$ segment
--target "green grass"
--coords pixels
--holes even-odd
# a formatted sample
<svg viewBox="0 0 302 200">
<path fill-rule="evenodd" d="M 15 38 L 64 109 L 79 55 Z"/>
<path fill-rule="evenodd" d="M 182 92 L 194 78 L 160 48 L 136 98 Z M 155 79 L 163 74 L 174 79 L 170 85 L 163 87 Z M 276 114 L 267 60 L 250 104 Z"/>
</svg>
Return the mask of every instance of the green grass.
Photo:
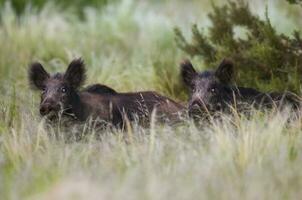
<svg viewBox="0 0 302 200">
<path fill-rule="evenodd" d="M 119 91 L 155 90 L 179 101 L 186 101 L 187 95 L 179 79 L 178 63 L 186 56 L 175 46 L 173 29 L 177 25 L 188 35 L 192 23 L 207 24 L 206 15 L 211 3 L 207 1 L 157 1 L 125 1 L 110 4 L 100 10 L 89 8 L 85 10 L 85 21 L 71 11 L 63 12 L 54 5 L 48 4 L 39 11 L 27 10 L 19 17 L 9 6 L 1 9 L 0 41 L 0 199 L 235 199 L 299 199 L 301 195 L 302 179 L 302 147 L 302 118 L 286 123 L 289 113 L 262 113 L 256 112 L 250 119 L 240 116 L 230 119 L 225 115 L 222 122 L 213 121 L 198 128 L 190 120 L 177 127 L 162 126 L 152 122 L 150 130 L 134 126 L 131 132 L 104 131 L 99 140 L 94 139 L 94 131 L 82 130 L 89 133 L 85 139 L 79 142 L 71 142 L 64 139 L 71 132 L 60 127 L 48 127 L 38 115 L 39 94 L 29 88 L 27 77 L 27 69 L 30 62 L 37 60 L 43 63 L 50 72 L 63 71 L 72 58 L 81 56 L 87 64 L 88 74 L 87 84 L 98 82 L 108 85 Z M 279 23 L 279 30 L 287 33 L 287 21 L 280 15 L 283 21 Z M 195 58 L 193 62 L 197 64 L 201 61 Z M 199 65 L 199 69 L 206 67 Z M 285 13 L 281 8 L 280 13 Z"/>
</svg>

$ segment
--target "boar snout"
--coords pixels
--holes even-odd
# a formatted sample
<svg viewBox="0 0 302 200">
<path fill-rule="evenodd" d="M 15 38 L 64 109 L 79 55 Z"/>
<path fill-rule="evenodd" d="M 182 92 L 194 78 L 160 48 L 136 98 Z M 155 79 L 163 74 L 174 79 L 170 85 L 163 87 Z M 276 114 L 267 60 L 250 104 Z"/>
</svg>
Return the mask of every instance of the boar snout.
<svg viewBox="0 0 302 200">
<path fill-rule="evenodd" d="M 207 112 L 207 109 L 204 103 L 200 100 L 194 100 L 190 103 L 189 108 L 189 114 L 192 118 L 193 117 L 197 115 L 200 115 Z"/>
<path fill-rule="evenodd" d="M 56 103 L 50 103 L 52 102 L 48 103 L 49 102 L 42 104 L 41 103 L 40 110 L 40 114 L 43 116 L 48 114 L 52 112 L 56 113 L 59 112 L 60 108 L 60 105 Z"/>
</svg>

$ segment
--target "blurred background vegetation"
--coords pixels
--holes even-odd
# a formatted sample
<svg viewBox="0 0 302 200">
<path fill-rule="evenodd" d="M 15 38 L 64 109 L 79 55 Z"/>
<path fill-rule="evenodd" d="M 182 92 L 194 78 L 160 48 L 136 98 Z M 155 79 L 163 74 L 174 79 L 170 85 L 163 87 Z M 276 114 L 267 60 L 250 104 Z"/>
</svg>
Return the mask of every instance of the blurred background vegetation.
<svg viewBox="0 0 302 200">
<path fill-rule="evenodd" d="M 125 55 L 129 55 L 136 47 L 135 45 L 126 47 L 124 45 L 143 30 L 153 29 L 144 23 L 144 15 L 139 16 L 138 9 L 150 7 L 159 9 L 158 18 L 162 17 L 161 27 L 170 20 L 169 27 L 161 29 L 156 35 L 160 37 L 152 41 L 152 36 L 142 42 L 151 43 L 156 43 L 157 47 L 166 52 L 167 56 L 156 55 L 152 57 L 152 68 L 155 76 L 164 75 L 166 79 L 156 79 L 154 87 L 176 98 L 185 99 L 184 90 L 177 77 L 177 67 L 169 67 L 173 64 L 177 66 L 181 57 L 189 56 L 197 61 L 204 68 L 215 68 L 222 58 L 227 57 L 233 59 L 236 67 L 237 77 L 236 81 L 241 85 L 252 87 L 267 91 L 274 90 L 288 90 L 300 93 L 300 89 L 302 71 L 301 44 L 300 34 L 302 22 L 300 20 L 302 7 L 295 4 L 301 4 L 301 0 L 281 0 L 275 1 L 269 0 L 264 3 L 260 1 L 246 2 L 242 0 L 232 1 L 228 3 L 221 1 L 177 1 L 173 2 L 153 0 L 147 1 L 93 0 L 70 0 L 62 1 L 56 0 L 52 1 L 38 0 L 0 0 L 0 8 L 5 14 L 11 9 L 11 15 L 18 21 L 19 27 L 23 27 L 22 20 L 30 18 L 31 14 L 43 16 L 48 15 L 50 20 L 62 17 L 57 23 L 64 23 L 68 26 L 76 24 L 72 29 L 78 28 L 81 33 L 92 34 L 104 37 L 105 32 L 93 33 L 84 29 L 91 19 L 98 20 L 100 24 L 94 24 L 95 28 L 103 28 L 105 20 L 100 20 L 99 17 L 107 17 L 107 24 L 109 19 L 108 12 L 112 14 L 114 9 L 123 8 L 122 16 L 112 16 L 112 22 L 118 17 L 119 22 L 114 33 L 106 32 L 113 37 L 107 36 L 107 41 L 100 42 L 99 45 L 105 45 L 110 43 L 123 46 Z M 1 24 L 7 24 L 7 15 L 1 14 Z M 183 5 L 184 11 L 177 11 L 178 5 Z M 156 54 L 155 48 L 150 48 L 149 54 Z M 65 56 L 52 54 L 48 56 L 63 58 Z M 183 17 L 187 16 L 177 24 L 176 19 Z M 96 52 L 99 48 L 92 48 L 89 52 Z M 119 40 L 114 39 L 114 35 L 119 35 Z M 176 27 L 174 36 L 170 32 Z M 149 48 L 143 44 L 138 48 Z M 174 48 L 183 49 L 184 54 Z M 174 56 L 172 52 L 177 52 L 178 58 Z M 173 41 L 171 37 L 175 37 L 177 42 Z M 108 14 L 101 14 L 104 10 Z M 83 29 L 79 27 L 81 22 Z M 192 37 L 191 42 L 187 39 Z M 61 13 L 55 17 L 57 12 Z M 121 5 L 126 5 L 124 9 Z M 44 59 L 40 55 L 39 59 Z M 202 12 L 197 14 L 198 10 Z M 174 21 L 170 19 L 174 17 Z M 148 65 L 141 63 L 147 67 Z"/>
<path fill-rule="evenodd" d="M 114 0 L 63 0 L 65 1 L 57 0 L 48 1 L 46 0 L 9 0 L 11 1 L 5 0 L 0 0 L 0 8 L 5 6 L 6 3 L 12 4 L 11 5 L 15 13 L 20 16 L 20 15 L 24 13 L 26 9 L 34 9 L 41 10 L 45 5 L 50 3 L 56 5 L 57 8 L 62 10 L 69 9 L 76 13 L 82 17 L 83 17 L 83 11 L 85 7 L 93 7 L 97 9 L 102 7 L 108 4 L 109 1 L 112 3 Z"/>
<path fill-rule="evenodd" d="M 301 0 L 287 0 L 289 3 L 294 4 L 301 4 L 302 2 Z"/>
</svg>

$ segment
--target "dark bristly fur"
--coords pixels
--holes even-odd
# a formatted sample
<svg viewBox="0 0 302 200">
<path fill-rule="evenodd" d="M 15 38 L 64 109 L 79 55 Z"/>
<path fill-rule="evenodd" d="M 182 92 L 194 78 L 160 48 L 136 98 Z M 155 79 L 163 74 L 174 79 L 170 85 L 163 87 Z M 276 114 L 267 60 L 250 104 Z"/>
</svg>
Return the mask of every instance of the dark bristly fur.
<svg viewBox="0 0 302 200">
<path fill-rule="evenodd" d="M 86 72 L 84 63 L 82 59 L 80 58 L 78 59 L 74 59 L 69 65 L 65 73 L 64 78 L 73 88 L 77 88 L 79 87 L 85 82 L 86 78 Z"/>
<path fill-rule="evenodd" d="M 288 92 L 280 93 L 275 92 L 267 93 L 260 92 L 254 89 L 250 88 L 238 87 L 232 84 L 234 73 L 233 65 L 230 60 L 224 59 L 215 71 L 205 71 L 200 73 L 196 72 L 190 61 L 186 60 L 181 63 L 181 75 L 184 83 L 190 90 L 190 96 L 188 108 L 189 108 L 189 114 L 194 117 L 206 114 L 216 114 L 222 111 L 229 111 L 231 105 L 232 106 L 238 108 L 238 111 L 245 110 L 249 107 L 262 108 L 271 108 L 275 106 L 280 109 L 284 108 L 284 106 L 291 106 L 295 109 L 300 107 L 300 98 L 296 95 Z"/>
<path fill-rule="evenodd" d="M 31 87 L 35 89 L 40 89 L 41 91 L 44 87 L 44 81 L 50 77 L 49 75 L 44 69 L 40 63 L 36 63 L 36 62 L 31 64 L 31 67 L 28 74 Z"/>
<path fill-rule="evenodd" d="M 91 92 L 89 93 L 104 94 L 117 94 L 117 92 L 113 89 L 105 85 L 99 84 L 96 84 L 89 86 L 84 89 L 84 91 Z"/>
<path fill-rule="evenodd" d="M 81 90 L 78 89 L 85 82 L 85 69 L 84 62 L 80 59 L 74 59 L 69 65 L 65 73 L 57 73 L 50 76 L 39 63 L 35 63 L 30 66 L 29 73 L 29 79 L 31 84 L 42 91 L 40 107 L 40 112 L 42 116 L 46 116 L 50 119 L 57 119 L 60 115 L 73 118 L 78 121 L 85 121 L 90 118 L 107 123 L 112 124 L 117 127 L 124 127 L 126 120 L 133 121 L 137 121 L 142 125 L 147 125 L 150 121 L 151 115 L 155 110 L 157 118 L 161 121 L 170 122 L 174 122 L 179 120 L 179 114 L 184 111 L 184 107 L 174 101 L 155 92 L 147 92 L 149 91 L 130 93 L 119 93 L 107 86 L 99 84 L 91 85 Z"/>
</svg>

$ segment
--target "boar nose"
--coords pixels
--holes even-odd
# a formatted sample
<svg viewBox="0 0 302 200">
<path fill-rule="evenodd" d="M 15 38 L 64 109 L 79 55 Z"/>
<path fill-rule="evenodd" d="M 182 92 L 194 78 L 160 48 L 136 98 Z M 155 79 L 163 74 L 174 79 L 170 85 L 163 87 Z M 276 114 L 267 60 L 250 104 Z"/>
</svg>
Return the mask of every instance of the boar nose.
<svg viewBox="0 0 302 200">
<path fill-rule="evenodd" d="M 204 104 L 201 99 L 200 101 L 199 99 L 197 100 L 192 101 L 189 107 L 189 113 L 188 111 L 190 118 L 191 116 L 194 120 L 195 118 L 197 119 L 201 117 L 205 114 L 207 110 Z"/>
<path fill-rule="evenodd" d="M 222 110 L 222 106 L 221 103 L 217 103 L 215 107 L 215 109 L 219 111 Z"/>
<path fill-rule="evenodd" d="M 196 100 L 192 101 L 192 102 L 190 106 L 190 109 L 200 109 L 204 108 L 204 106 L 201 100 Z"/>
<path fill-rule="evenodd" d="M 40 107 L 40 113 L 42 116 L 45 115 L 49 114 L 50 112 L 54 111 L 56 112 L 60 110 L 60 106 L 59 105 L 55 103 L 50 103 L 49 102 L 42 104 Z"/>
<path fill-rule="evenodd" d="M 43 116 L 49 113 L 50 111 L 48 106 L 46 105 L 44 105 L 40 107 L 40 114 Z"/>
</svg>

